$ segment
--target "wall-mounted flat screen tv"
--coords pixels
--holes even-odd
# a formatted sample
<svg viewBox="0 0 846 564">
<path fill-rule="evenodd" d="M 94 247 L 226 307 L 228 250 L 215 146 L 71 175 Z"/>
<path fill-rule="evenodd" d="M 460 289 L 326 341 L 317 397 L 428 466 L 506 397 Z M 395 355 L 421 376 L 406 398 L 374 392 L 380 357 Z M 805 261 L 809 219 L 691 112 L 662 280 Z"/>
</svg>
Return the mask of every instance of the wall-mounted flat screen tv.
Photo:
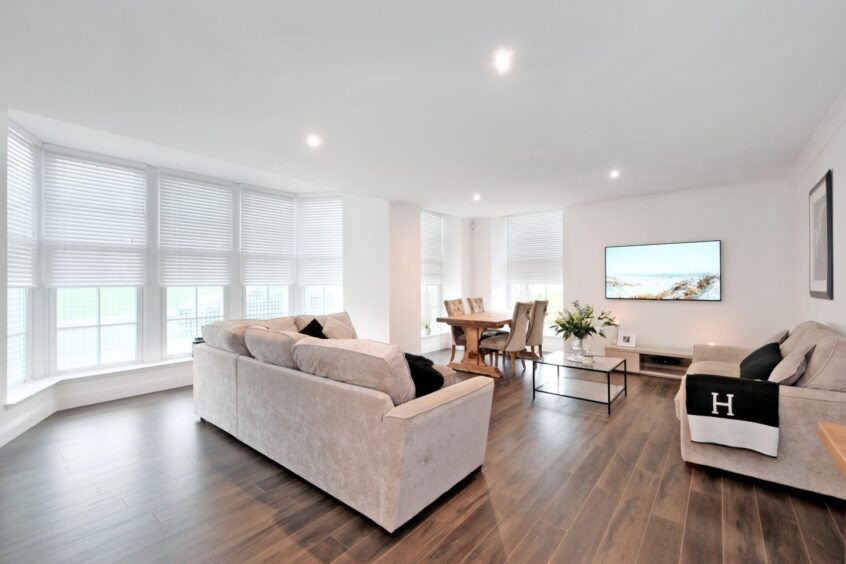
<svg viewBox="0 0 846 564">
<path fill-rule="evenodd" d="M 606 299 L 721 301 L 721 241 L 704 241 L 646 245 L 606 247 Z"/>
</svg>

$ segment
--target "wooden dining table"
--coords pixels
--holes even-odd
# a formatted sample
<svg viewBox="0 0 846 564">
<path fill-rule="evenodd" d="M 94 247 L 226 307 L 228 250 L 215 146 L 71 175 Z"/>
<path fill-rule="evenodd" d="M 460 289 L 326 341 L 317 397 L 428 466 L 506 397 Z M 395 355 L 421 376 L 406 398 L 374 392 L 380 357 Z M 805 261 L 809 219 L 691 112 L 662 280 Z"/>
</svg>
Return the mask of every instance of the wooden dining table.
<svg viewBox="0 0 846 564">
<path fill-rule="evenodd" d="M 499 312 L 483 312 L 481 313 L 467 313 L 462 315 L 438 317 L 436 321 L 452 326 L 457 326 L 462 328 L 466 337 L 466 343 L 463 358 L 458 362 L 453 362 L 448 365 L 455 370 L 495 377 L 503 376 L 499 369 L 486 363 L 480 351 L 481 333 L 488 329 L 497 329 L 509 324 L 511 320 L 511 314 Z"/>
</svg>

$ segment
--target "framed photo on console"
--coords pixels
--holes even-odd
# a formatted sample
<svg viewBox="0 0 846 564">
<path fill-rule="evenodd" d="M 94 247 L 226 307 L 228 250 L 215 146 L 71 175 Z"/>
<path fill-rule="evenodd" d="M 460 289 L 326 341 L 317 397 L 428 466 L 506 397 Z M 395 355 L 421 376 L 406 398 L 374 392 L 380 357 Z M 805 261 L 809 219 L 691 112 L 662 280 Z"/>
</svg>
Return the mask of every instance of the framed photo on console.
<svg viewBox="0 0 846 564">
<path fill-rule="evenodd" d="M 812 297 L 832 300 L 833 296 L 833 218 L 832 194 L 833 174 L 830 169 L 825 175 L 811 190 L 809 194 L 809 290 Z"/>
<path fill-rule="evenodd" d="M 620 330 L 622 331 L 618 331 L 617 340 L 617 346 L 623 347 L 634 348 L 636 347 L 636 339 L 637 335 L 635 331 L 624 331 Z"/>
</svg>

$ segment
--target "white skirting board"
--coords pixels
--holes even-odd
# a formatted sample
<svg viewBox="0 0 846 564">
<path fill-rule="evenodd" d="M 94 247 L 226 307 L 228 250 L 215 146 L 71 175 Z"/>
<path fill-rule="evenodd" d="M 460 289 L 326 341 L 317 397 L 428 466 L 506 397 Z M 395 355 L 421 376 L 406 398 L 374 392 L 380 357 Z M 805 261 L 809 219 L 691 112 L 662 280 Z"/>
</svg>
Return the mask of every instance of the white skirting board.
<svg viewBox="0 0 846 564">
<path fill-rule="evenodd" d="M 0 413 L 0 447 L 6 444 L 58 411 L 192 385 L 192 363 L 189 361 L 136 368 L 123 372 L 62 380 L 12 405 L 5 406 Z"/>
</svg>

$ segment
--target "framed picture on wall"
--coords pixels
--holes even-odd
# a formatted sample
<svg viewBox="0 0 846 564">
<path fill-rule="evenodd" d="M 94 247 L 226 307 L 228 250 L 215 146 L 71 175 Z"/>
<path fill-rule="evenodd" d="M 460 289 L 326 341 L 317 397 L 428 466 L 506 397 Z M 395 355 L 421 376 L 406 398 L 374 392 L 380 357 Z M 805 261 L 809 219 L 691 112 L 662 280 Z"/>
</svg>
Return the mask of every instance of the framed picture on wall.
<svg viewBox="0 0 846 564">
<path fill-rule="evenodd" d="M 830 169 L 825 175 L 811 190 L 809 194 L 809 255 L 810 259 L 809 270 L 809 290 L 812 297 L 824 299 L 833 299 L 833 218 L 832 194 L 833 174 Z"/>
</svg>

